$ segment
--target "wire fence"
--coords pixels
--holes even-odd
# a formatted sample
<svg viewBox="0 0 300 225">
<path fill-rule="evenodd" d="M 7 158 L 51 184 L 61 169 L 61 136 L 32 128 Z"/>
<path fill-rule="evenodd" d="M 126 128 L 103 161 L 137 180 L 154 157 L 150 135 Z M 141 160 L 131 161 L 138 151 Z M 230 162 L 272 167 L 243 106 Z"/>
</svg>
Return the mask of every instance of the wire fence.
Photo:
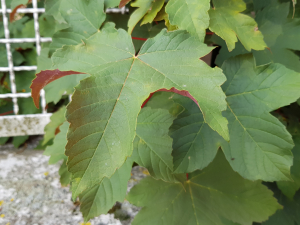
<svg viewBox="0 0 300 225">
<path fill-rule="evenodd" d="M 8 14 L 12 13 L 12 9 L 7 8 L 5 0 L 1 0 L 1 6 L 0 12 L 2 15 L 5 38 L 0 40 L 0 44 L 5 44 L 6 48 L 7 58 L 8 63 L 7 67 L 0 67 L 0 72 L 9 72 L 10 84 L 11 93 L 0 94 L 0 99 L 12 98 L 14 115 L 0 116 L 0 137 L 44 134 L 44 128 L 46 124 L 50 122 L 51 113 L 47 113 L 45 94 L 44 90 L 41 90 L 41 103 L 42 113 L 30 115 L 18 115 L 19 111 L 18 98 L 27 98 L 31 97 L 31 93 L 17 93 L 17 89 L 15 81 L 15 71 L 35 71 L 38 66 L 14 66 L 12 53 L 11 44 L 16 43 L 35 43 L 37 56 L 41 54 L 41 43 L 46 42 L 51 42 L 53 38 L 47 37 L 41 37 L 39 30 L 39 23 L 38 19 L 40 14 L 45 12 L 45 8 L 38 8 L 37 0 L 32 0 L 32 8 L 21 8 L 17 9 L 17 13 L 33 13 L 35 34 L 35 38 L 10 38 L 10 34 L 8 20 Z M 123 14 L 129 10 L 124 7 L 120 9 L 107 9 L 106 13 L 121 13 Z"/>
</svg>

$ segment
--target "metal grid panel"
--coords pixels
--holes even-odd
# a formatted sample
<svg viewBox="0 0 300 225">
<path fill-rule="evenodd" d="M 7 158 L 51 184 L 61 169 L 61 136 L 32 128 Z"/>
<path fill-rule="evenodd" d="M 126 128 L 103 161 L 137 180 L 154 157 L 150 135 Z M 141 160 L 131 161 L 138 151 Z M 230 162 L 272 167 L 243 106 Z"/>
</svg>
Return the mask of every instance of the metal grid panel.
<svg viewBox="0 0 300 225">
<path fill-rule="evenodd" d="M 37 55 L 39 55 L 41 51 L 41 43 L 46 42 L 50 42 L 53 40 L 49 37 L 40 37 L 39 29 L 38 14 L 46 12 L 44 8 L 37 8 L 37 0 L 32 0 L 32 8 L 19 8 L 16 13 L 32 13 L 34 20 L 35 38 L 10 38 L 10 34 L 8 26 L 8 18 L 7 14 L 11 13 L 13 11 L 7 8 L 5 0 L 1 0 L 2 7 L 0 10 L 1 15 L 2 13 L 5 39 L 0 39 L 0 43 L 5 44 L 7 53 L 8 67 L 0 67 L 0 72 L 9 72 L 10 81 L 11 85 L 11 93 L 4 94 L 0 94 L 0 98 L 11 98 L 13 102 L 13 111 L 15 115 L 11 116 L 0 116 L 0 137 L 28 135 L 44 134 L 44 127 L 50 120 L 51 114 L 46 112 L 46 105 L 45 94 L 44 90 L 41 90 L 41 100 L 42 114 L 26 115 L 18 115 L 19 110 L 18 101 L 17 103 L 18 98 L 27 98 L 31 96 L 31 93 L 17 93 L 17 88 L 15 82 L 15 71 L 35 71 L 37 68 L 37 66 L 14 66 L 13 61 L 11 47 L 11 43 L 35 43 L 36 47 Z M 121 9 L 107 9 L 106 12 L 109 13 L 121 13 L 123 14 L 129 10 L 124 7 Z"/>
</svg>

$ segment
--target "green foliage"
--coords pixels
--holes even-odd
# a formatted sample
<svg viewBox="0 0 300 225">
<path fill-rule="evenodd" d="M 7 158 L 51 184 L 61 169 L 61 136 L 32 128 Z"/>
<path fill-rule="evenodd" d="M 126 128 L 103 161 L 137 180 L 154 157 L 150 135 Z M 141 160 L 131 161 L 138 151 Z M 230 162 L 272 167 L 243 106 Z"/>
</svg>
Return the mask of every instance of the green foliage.
<svg viewBox="0 0 300 225">
<path fill-rule="evenodd" d="M 258 181 L 252 182 L 245 179 L 233 171 L 222 153 L 220 151 L 213 163 L 203 170 L 190 174 L 190 179 L 182 184 L 178 183 L 167 183 L 148 177 L 143 180 L 131 190 L 127 199 L 132 203 L 143 208 L 134 219 L 133 225 L 156 224 L 185 224 L 190 225 L 199 224 L 216 225 L 214 224 L 223 225 L 222 217 L 240 224 L 252 224 L 253 221 L 260 222 L 265 220 L 278 209 L 282 208 L 273 197 L 270 191 Z"/>
<path fill-rule="evenodd" d="M 146 168 L 151 174 L 130 191 L 127 200 L 142 208 L 132 224 L 178 224 L 249 225 L 255 222 L 265 224 L 291 224 L 300 223 L 297 212 L 299 208 L 300 169 L 299 150 L 300 106 L 295 103 L 300 96 L 299 52 L 300 8 L 292 0 L 212 0 L 173 0 L 121 1 L 130 9 L 128 14 L 105 14 L 105 9 L 118 6 L 120 1 L 95 0 L 91 1 L 73 0 L 47 0 L 46 5 L 46 24 L 52 24 L 50 30 L 44 29 L 45 34 L 53 35 L 53 41 L 50 46 L 45 46 L 38 60 L 38 77 L 54 79 L 56 75 L 65 76 L 45 86 L 47 102 L 57 103 L 64 93 L 70 94 L 75 90 L 66 112 L 67 123 L 61 111 L 53 115 L 51 124 L 47 127 L 46 140 L 54 139 L 54 145 L 47 147 L 45 154 L 50 155 L 50 163 L 63 161 L 60 171 L 62 186 L 71 183 L 73 198 L 79 197 L 82 213 L 86 221 L 108 211 L 116 201 L 124 201 L 133 162 Z M 212 68 L 199 59 L 214 50 L 208 44 L 219 44 L 221 49 L 215 63 L 221 68 Z M 13 28 L 17 36 L 23 30 L 29 33 L 31 22 L 24 26 L 25 21 L 32 21 L 24 17 L 23 21 L 15 24 Z M 16 63 L 33 63 L 28 54 L 14 53 Z M 208 29 L 216 34 L 210 40 L 206 34 Z M 54 138 L 55 130 L 61 123 L 60 132 Z"/>
</svg>

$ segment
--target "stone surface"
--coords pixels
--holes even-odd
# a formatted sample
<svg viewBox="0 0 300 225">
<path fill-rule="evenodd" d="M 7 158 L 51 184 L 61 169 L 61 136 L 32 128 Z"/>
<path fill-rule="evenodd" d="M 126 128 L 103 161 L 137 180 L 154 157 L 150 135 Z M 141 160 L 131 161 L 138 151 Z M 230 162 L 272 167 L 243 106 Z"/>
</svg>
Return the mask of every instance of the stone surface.
<svg viewBox="0 0 300 225">
<path fill-rule="evenodd" d="M 15 150 L 10 144 L 0 148 L 0 225 L 58 225 L 63 225 L 68 224 L 73 225 L 82 224 L 83 220 L 78 206 L 71 201 L 71 194 L 66 187 L 62 188 L 59 182 L 59 177 L 58 173 L 59 165 L 48 165 L 48 161 L 49 157 L 43 155 L 42 151 L 34 150 Z M 124 203 L 118 204 L 114 207 L 113 214 L 102 215 L 90 221 L 92 225 L 126 225 L 130 224 L 133 218 L 137 213 L 139 209 L 125 201 Z M 132 177 L 128 184 L 128 190 L 141 179 L 146 176 L 147 172 L 144 168 L 134 167 L 132 171 Z"/>
</svg>

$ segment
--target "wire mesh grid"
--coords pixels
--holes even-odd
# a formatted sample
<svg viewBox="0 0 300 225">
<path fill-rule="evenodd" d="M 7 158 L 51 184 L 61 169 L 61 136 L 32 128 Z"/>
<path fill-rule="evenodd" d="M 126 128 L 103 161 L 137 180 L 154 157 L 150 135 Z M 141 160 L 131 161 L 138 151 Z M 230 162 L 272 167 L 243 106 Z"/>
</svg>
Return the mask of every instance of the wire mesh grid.
<svg viewBox="0 0 300 225">
<path fill-rule="evenodd" d="M 43 134 L 45 125 L 50 121 L 51 114 L 47 113 L 46 106 L 45 92 L 41 89 L 41 104 L 42 112 L 41 114 L 27 115 L 18 115 L 19 111 L 18 98 L 27 98 L 31 96 L 31 93 L 17 93 L 17 89 L 15 81 L 15 71 L 35 71 L 38 66 L 14 66 L 12 53 L 11 44 L 16 43 L 36 43 L 36 52 L 39 56 L 41 52 L 41 43 L 46 42 L 51 42 L 53 38 L 47 37 L 40 37 L 38 15 L 45 12 L 45 8 L 38 8 L 37 0 L 32 0 L 32 8 L 21 8 L 17 9 L 17 13 L 32 13 L 34 21 L 35 38 L 10 38 L 10 34 L 8 20 L 8 14 L 12 13 L 12 9 L 7 8 L 5 0 L 1 0 L 1 5 L 0 14 L 2 14 L 5 38 L 0 40 L 0 44 L 5 44 L 6 48 L 7 58 L 8 63 L 7 67 L 0 67 L 0 72 L 9 72 L 11 93 L 0 94 L 0 98 L 11 98 L 13 103 L 13 109 L 14 115 L 6 116 L 0 116 L 0 137 Z M 123 14 L 129 10 L 124 7 L 120 9 L 107 9 L 106 13 L 121 13 Z"/>
</svg>

